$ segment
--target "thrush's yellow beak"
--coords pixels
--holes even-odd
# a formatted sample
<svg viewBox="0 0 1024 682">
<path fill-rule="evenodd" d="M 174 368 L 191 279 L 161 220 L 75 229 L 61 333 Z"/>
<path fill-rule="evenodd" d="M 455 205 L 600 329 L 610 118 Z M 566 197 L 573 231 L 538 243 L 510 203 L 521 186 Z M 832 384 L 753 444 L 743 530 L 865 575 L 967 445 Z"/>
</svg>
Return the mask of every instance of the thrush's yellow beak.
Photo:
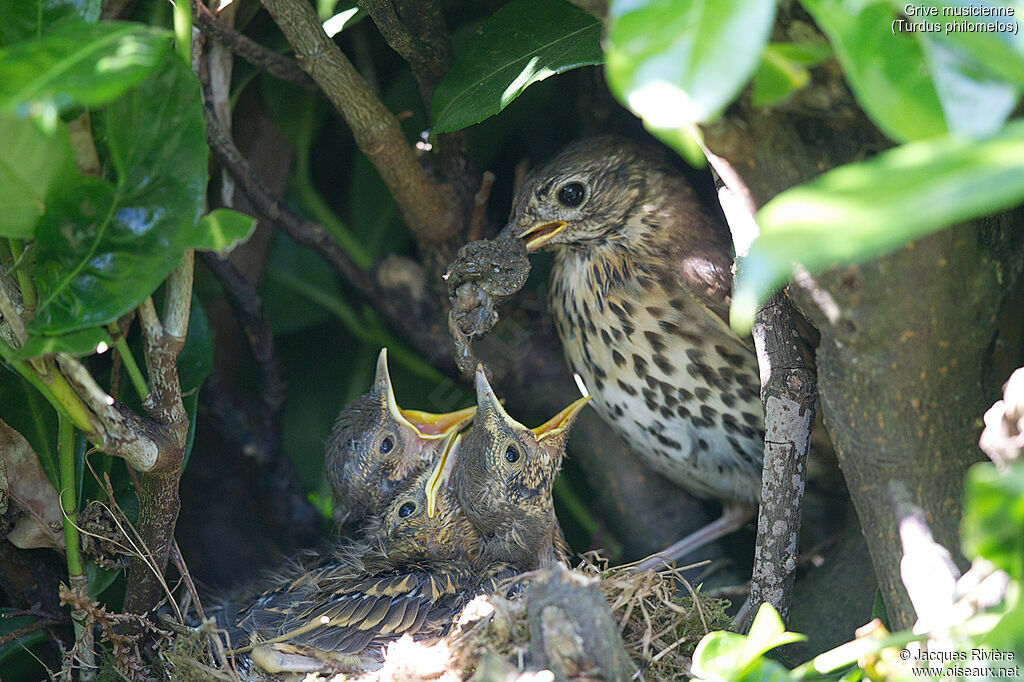
<svg viewBox="0 0 1024 682">
<path fill-rule="evenodd" d="M 379 353 L 375 380 L 384 394 L 389 412 L 398 423 L 412 427 L 423 440 L 436 440 L 444 438 L 453 431 L 457 431 L 472 419 L 476 410 L 474 406 L 450 413 L 436 414 L 412 410 L 405 410 L 397 406 L 387 364 L 387 351 L 385 347 Z"/>
<path fill-rule="evenodd" d="M 455 431 L 451 431 L 447 437 L 442 453 L 435 464 L 431 474 L 427 481 L 425 493 L 427 505 L 427 511 L 428 517 L 433 517 L 436 509 L 436 503 L 439 491 L 449 478 L 456 459 L 459 446 L 463 436 Z"/>
<path fill-rule="evenodd" d="M 527 228 L 518 234 L 518 238 L 527 240 L 525 245 L 528 253 L 532 253 L 538 250 L 546 244 L 566 227 L 567 223 L 563 221 L 551 221 L 537 224 Z"/>
<path fill-rule="evenodd" d="M 553 417 L 543 424 L 531 430 L 539 443 L 547 438 L 562 433 L 572 424 L 580 410 L 589 402 L 592 396 L 585 396 L 578 399 L 558 413 Z"/>
</svg>

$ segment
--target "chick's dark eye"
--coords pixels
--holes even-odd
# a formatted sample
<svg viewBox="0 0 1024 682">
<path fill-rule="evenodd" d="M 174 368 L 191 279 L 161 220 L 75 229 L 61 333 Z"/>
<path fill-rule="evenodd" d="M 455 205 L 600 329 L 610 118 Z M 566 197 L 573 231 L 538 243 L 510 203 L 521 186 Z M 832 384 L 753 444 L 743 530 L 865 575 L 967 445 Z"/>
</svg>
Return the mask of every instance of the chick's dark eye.
<svg viewBox="0 0 1024 682">
<path fill-rule="evenodd" d="M 520 454 L 517 448 L 513 445 L 508 445 L 508 446 L 505 452 L 505 459 L 510 463 L 514 463 L 519 460 Z"/>
<path fill-rule="evenodd" d="M 379 448 L 380 454 L 386 454 L 390 452 L 394 447 L 394 437 L 388 436 L 381 441 Z"/>
<path fill-rule="evenodd" d="M 564 205 L 570 207 L 574 207 L 579 205 L 583 202 L 586 192 L 583 183 L 579 182 L 570 182 L 559 189 L 558 196 L 559 201 Z"/>
<path fill-rule="evenodd" d="M 416 509 L 416 504 L 413 502 L 406 502 L 400 507 L 398 513 L 401 518 L 407 517 L 413 513 Z"/>
</svg>

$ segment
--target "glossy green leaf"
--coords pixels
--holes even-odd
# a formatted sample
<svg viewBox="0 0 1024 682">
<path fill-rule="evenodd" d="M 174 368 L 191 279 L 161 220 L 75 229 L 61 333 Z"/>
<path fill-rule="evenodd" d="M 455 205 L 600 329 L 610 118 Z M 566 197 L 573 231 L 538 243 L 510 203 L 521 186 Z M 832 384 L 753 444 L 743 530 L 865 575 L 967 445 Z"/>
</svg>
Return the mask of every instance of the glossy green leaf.
<svg viewBox="0 0 1024 682">
<path fill-rule="evenodd" d="M 980 69 L 976 61 L 968 57 L 949 43 L 924 34 L 920 40 L 943 111 L 947 126 L 951 132 L 981 137 L 994 133 L 1002 126 L 1014 108 L 1018 99 L 1018 91 L 1016 87 L 989 76 Z"/>
<path fill-rule="evenodd" d="M 804 6 L 828 37 L 859 104 L 885 134 L 898 141 L 922 139 L 942 134 L 947 130 L 943 110 L 927 67 L 924 53 L 917 34 L 894 34 L 891 26 L 896 16 L 888 4 L 872 4 L 855 13 L 841 0 L 801 0 Z"/>
<path fill-rule="evenodd" d="M 99 18 L 102 7 L 102 0 L 0 0 L 0 47 L 4 47 L 23 40 L 40 37 L 65 22 L 81 20 L 93 22 Z"/>
<path fill-rule="evenodd" d="M 44 132 L 36 122 L 28 119 L 20 119 L 9 113 L 0 111 L 0 139 L 4 140 L 0 148 L 0 237 L 32 238 L 36 224 L 46 208 L 46 195 L 55 181 L 74 172 L 74 163 L 67 131 L 63 126 L 56 126 L 51 133 Z"/>
<path fill-rule="evenodd" d="M 1013 206 L 1024 200 L 1024 120 L 1006 125 L 999 134 L 980 141 L 947 137 L 907 144 L 866 161 L 836 168 L 808 183 L 783 192 L 765 205 L 757 215 L 761 230 L 748 255 L 740 261 L 732 312 L 733 324 L 742 329 L 749 325 L 758 302 L 788 278 L 792 265 L 798 263 L 815 273 L 834 265 L 860 261 L 883 254 L 917 238 L 956 223 Z"/>
<path fill-rule="evenodd" d="M 20 359 L 36 358 L 61 352 L 76 356 L 82 356 L 105 352 L 111 345 L 110 335 L 104 327 L 92 327 L 67 334 L 54 336 L 44 335 L 30 335 L 23 346 L 14 353 L 13 357 Z"/>
<path fill-rule="evenodd" d="M 196 249 L 216 251 L 220 254 L 225 254 L 249 238 L 256 223 L 256 218 L 234 210 L 218 208 L 205 215 L 198 223 L 195 237 L 193 244 Z"/>
<path fill-rule="evenodd" d="M 754 106 L 769 106 L 778 104 L 809 83 L 811 77 L 807 67 L 816 65 L 831 55 L 831 50 L 827 44 L 821 43 L 770 43 L 764 50 L 761 56 L 761 61 L 753 77 L 751 101 Z"/>
<path fill-rule="evenodd" d="M 771 0 L 612 0 L 609 9 L 606 75 L 614 93 L 652 129 L 674 129 L 713 118 L 733 100 L 752 75 L 767 41 L 774 18 L 776 3 Z"/>
<path fill-rule="evenodd" d="M 968 473 L 965 492 L 965 509 L 962 525 L 962 538 L 964 551 L 968 556 L 985 558 L 1017 580 L 1024 579 L 1024 461 L 1016 461 L 1004 472 L 989 463 L 976 464 Z"/>
<path fill-rule="evenodd" d="M 56 487 L 58 482 L 57 419 L 54 409 L 35 387 L 12 369 L 6 366 L 0 368 L 0 418 L 17 431 L 26 439 L 38 456 L 48 478 Z"/>
<path fill-rule="evenodd" d="M 198 390 L 213 368 L 213 342 L 208 320 L 203 307 L 198 298 L 193 296 L 188 328 L 185 343 L 178 357 L 178 371 L 180 384 L 183 394 Z"/>
<path fill-rule="evenodd" d="M 197 296 L 193 296 L 190 319 L 185 343 L 178 357 L 178 371 L 184 406 L 190 422 L 189 430 L 186 440 L 183 468 L 187 465 L 195 439 L 198 399 L 201 386 L 213 368 L 213 341 L 207 316 Z"/>
<path fill-rule="evenodd" d="M 711 632 L 700 641 L 694 651 L 692 659 L 692 671 L 697 679 L 721 680 L 768 681 L 791 679 L 788 671 L 776 662 L 764 658 L 764 654 L 779 646 L 805 640 L 806 636 L 786 631 L 777 613 L 772 606 L 766 603 L 761 605 L 747 636 L 723 631 Z"/>
<path fill-rule="evenodd" d="M 41 38 L 24 41 L 0 51 L 0 62 L 5 76 L 0 81 L 0 109 L 13 110 L 23 115 L 28 113 L 53 119 L 57 113 L 73 105 L 97 106 L 113 100 L 137 84 L 161 64 L 170 46 L 171 33 L 134 23 L 108 22 L 93 24 L 75 22 L 63 24 Z"/>
<path fill-rule="evenodd" d="M 59 334 L 112 322 L 148 297 L 179 262 L 185 248 L 204 241 L 196 235 L 196 225 L 203 207 L 208 153 L 197 83 L 188 67 L 169 54 L 162 69 L 112 105 L 102 115 L 105 147 L 116 183 L 85 176 L 66 184 L 48 207 L 37 228 L 36 273 L 40 304 L 29 328 L 32 333 Z"/>
<path fill-rule="evenodd" d="M 601 24 L 596 18 L 564 0 L 512 0 L 486 21 L 478 33 L 459 50 L 453 65 L 435 91 L 432 108 L 435 121 L 432 132 L 450 132 L 474 124 L 501 111 L 531 84 L 558 73 L 582 66 L 602 63 Z"/>
<path fill-rule="evenodd" d="M 97 601 L 106 589 L 107 589 L 122 575 L 122 571 L 118 569 L 107 569 L 101 568 L 96 564 L 94 560 L 90 559 L 85 562 L 85 571 L 89 587 L 89 593 L 90 597 L 93 601 Z"/>
<path fill-rule="evenodd" d="M 930 22 L 941 22 L 943 30 L 926 34 L 931 39 L 955 47 L 965 56 L 976 62 L 978 69 L 1020 88 L 1024 88 L 1024 37 L 1018 29 L 1016 35 L 1009 31 L 967 30 L 946 30 L 948 23 L 989 24 L 995 22 L 1010 24 L 1020 21 L 1024 13 L 1024 2 L 1017 0 L 999 3 L 997 7 L 1015 10 L 1013 17 L 995 17 L 987 16 L 967 17 L 943 17 L 946 8 L 963 7 L 965 3 L 944 2 L 935 0 L 916 0 L 913 5 L 937 9 L 939 18 L 926 18 Z M 906 1 L 890 0 L 889 4 L 897 11 L 902 12 L 906 5 Z M 979 5 L 977 1 L 966 5 Z M 985 74 L 979 74 L 979 78 L 984 79 Z"/>
</svg>

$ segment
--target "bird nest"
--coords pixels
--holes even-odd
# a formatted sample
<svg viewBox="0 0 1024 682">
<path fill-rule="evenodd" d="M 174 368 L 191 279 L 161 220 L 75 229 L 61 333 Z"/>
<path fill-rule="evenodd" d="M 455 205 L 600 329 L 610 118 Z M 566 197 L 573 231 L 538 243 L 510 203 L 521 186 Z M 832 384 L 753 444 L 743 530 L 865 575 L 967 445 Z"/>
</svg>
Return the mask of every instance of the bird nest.
<svg viewBox="0 0 1024 682">
<path fill-rule="evenodd" d="M 634 670 L 633 679 L 653 681 L 682 679 L 689 674 L 690 657 L 697 642 L 710 630 L 729 628 L 728 601 L 699 594 L 682 576 L 682 569 L 633 573 L 625 567 L 608 568 L 606 559 L 589 553 L 578 567 L 566 574 L 598 586 L 610 612 Z M 497 594 L 477 597 L 467 605 L 449 636 L 433 643 L 416 642 L 407 636 L 389 645 L 381 669 L 360 675 L 322 673 L 288 678 L 242 675 L 243 679 L 291 679 L 306 682 L 379 681 L 400 679 L 413 681 L 496 680 L 542 681 L 554 678 L 531 662 L 531 631 L 528 614 L 531 604 L 529 585 L 539 577 L 537 572 L 515 578 L 522 596 L 509 599 Z M 179 638 L 161 653 L 172 680 L 215 679 L 238 679 L 234 673 L 215 663 L 218 657 L 210 650 L 209 637 Z M 585 680 L 603 677 L 600 669 L 570 671 L 569 679 Z"/>
</svg>

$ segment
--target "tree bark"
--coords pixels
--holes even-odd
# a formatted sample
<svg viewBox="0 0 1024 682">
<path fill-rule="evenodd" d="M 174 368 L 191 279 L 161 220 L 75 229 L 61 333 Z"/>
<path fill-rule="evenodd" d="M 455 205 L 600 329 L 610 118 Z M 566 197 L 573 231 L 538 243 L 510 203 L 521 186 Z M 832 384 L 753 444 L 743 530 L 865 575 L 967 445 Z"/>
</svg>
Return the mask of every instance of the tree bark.
<svg viewBox="0 0 1024 682">
<path fill-rule="evenodd" d="M 890 502 L 893 486 L 907 488 L 910 503 L 923 510 L 936 540 L 951 551 L 957 563 L 964 567 L 958 535 L 964 477 L 969 466 L 982 458 L 977 446 L 978 419 L 992 399 L 986 368 L 978 359 L 985 357 L 996 335 L 996 319 L 1005 291 L 1015 279 L 1019 256 L 996 249 L 986 235 L 1022 236 L 1020 215 L 1006 215 L 958 226 L 918 241 L 873 262 L 831 271 L 817 278 L 800 278 L 796 296 L 824 334 L 818 353 L 822 410 L 859 516 L 893 628 L 910 627 L 917 617 L 901 579 L 899 563 L 902 553 L 895 512 Z M 823 299 L 832 303 L 824 308 L 819 305 Z"/>
</svg>

